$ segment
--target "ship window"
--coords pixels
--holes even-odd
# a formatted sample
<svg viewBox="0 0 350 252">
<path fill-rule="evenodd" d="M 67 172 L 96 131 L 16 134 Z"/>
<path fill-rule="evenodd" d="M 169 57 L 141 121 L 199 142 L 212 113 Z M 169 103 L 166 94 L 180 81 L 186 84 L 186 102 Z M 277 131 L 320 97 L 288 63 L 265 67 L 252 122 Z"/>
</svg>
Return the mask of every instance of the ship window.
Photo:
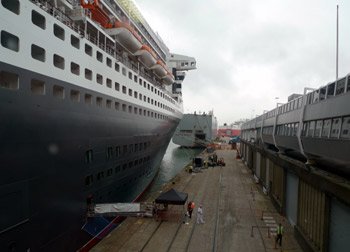
<svg viewBox="0 0 350 252">
<path fill-rule="evenodd" d="M 322 128 L 323 122 L 322 120 L 318 120 L 316 123 L 315 135 L 313 136 L 318 137 L 322 136 L 321 135 Z"/>
<path fill-rule="evenodd" d="M 142 94 L 139 94 L 139 98 L 142 102 Z"/>
<path fill-rule="evenodd" d="M 65 38 L 65 33 L 64 29 L 56 24 L 54 24 L 54 35 L 58 38 L 62 40 L 66 39 Z"/>
<path fill-rule="evenodd" d="M 106 80 L 106 86 L 110 88 L 112 88 L 112 80 L 108 78 Z"/>
<path fill-rule="evenodd" d="M 147 111 L 147 116 L 150 117 L 150 111 Z"/>
<path fill-rule="evenodd" d="M 108 108 L 112 108 L 112 101 L 110 100 L 106 100 L 106 107 Z"/>
<path fill-rule="evenodd" d="M 139 78 L 139 83 L 142 87 L 142 80 L 143 79 Z"/>
<path fill-rule="evenodd" d="M 1 71 L 0 74 L 0 87 L 3 88 L 13 90 L 18 90 L 19 88 L 19 76 L 16 74 L 4 71 Z"/>
<path fill-rule="evenodd" d="M 349 92 L 350 90 L 350 76 L 348 76 L 347 79 L 347 87 L 346 92 Z"/>
<path fill-rule="evenodd" d="M 153 106 L 154 101 L 155 100 L 151 99 L 151 103 Z"/>
<path fill-rule="evenodd" d="M 85 94 L 84 100 L 85 102 L 85 104 L 87 104 L 91 105 L 92 103 L 92 95 L 88 94 Z"/>
<path fill-rule="evenodd" d="M 62 69 L 64 69 L 65 65 L 65 61 L 64 58 L 56 54 L 54 54 L 53 61 L 55 67 Z"/>
<path fill-rule="evenodd" d="M 148 96 L 147 101 L 149 104 L 150 102 L 150 98 Z"/>
<path fill-rule="evenodd" d="M 132 89 L 129 89 L 128 92 L 129 96 L 132 96 Z"/>
<path fill-rule="evenodd" d="M 137 114 L 138 110 L 137 107 L 134 107 L 134 114 Z"/>
<path fill-rule="evenodd" d="M 147 84 L 147 89 L 150 90 L 150 84 Z"/>
<path fill-rule="evenodd" d="M 111 159 L 113 155 L 113 147 L 107 147 L 107 149 L 106 156 L 107 160 Z"/>
<path fill-rule="evenodd" d="M 344 118 L 343 119 L 342 127 L 341 136 L 343 138 L 350 138 L 350 117 L 346 117 Z"/>
<path fill-rule="evenodd" d="M 122 91 L 125 95 L 126 93 L 126 86 L 122 86 Z"/>
<path fill-rule="evenodd" d="M 330 130 L 331 126 L 331 119 L 326 119 L 328 120 L 324 120 L 323 123 L 322 133 L 322 137 L 328 137 L 329 135 Z"/>
<path fill-rule="evenodd" d="M 73 62 L 71 62 L 71 67 L 70 65 L 71 71 L 72 73 L 76 75 L 80 75 L 80 66 L 77 64 Z"/>
<path fill-rule="evenodd" d="M 76 48 L 79 49 L 80 47 L 80 39 L 76 37 L 73 35 L 71 35 L 71 45 Z"/>
<path fill-rule="evenodd" d="M 334 138 L 338 138 L 338 137 L 340 130 L 341 122 L 341 118 L 334 118 L 332 121 L 331 132 L 330 137 Z"/>
<path fill-rule="evenodd" d="M 16 36 L 12 34 L 5 31 L 1 31 L 1 45 L 6 48 L 16 52 L 20 51 L 19 50 L 19 38 Z"/>
<path fill-rule="evenodd" d="M 126 111 L 126 104 L 122 104 L 122 109 L 125 113 Z"/>
<path fill-rule="evenodd" d="M 320 96 L 319 97 L 320 101 L 324 100 L 325 98 L 326 92 L 326 88 L 324 87 L 320 89 Z"/>
<path fill-rule="evenodd" d="M 122 68 L 122 73 L 125 77 L 126 75 L 126 70 L 123 66 Z"/>
<path fill-rule="evenodd" d="M 132 79 L 132 73 L 130 72 L 128 72 L 128 75 L 129 79 L 133 80 Z"/>
<path fill-rule="evenodd" d="M 53 88 L 53 95 L 55 98 L 64 99 L 65 97 L 65 95 L 64 88 L 60 86 L 54 85 Z"/>
<path fill-rule="evenodd" d="M 144 83 L 144 88 L 146 88 L 147 84 L 145 80 L 143 83 Z"/>
<path fill-rule="evenodd" d="M 96 97 L 96 105 L 100 107 L 102 107 L 102 103 L 103 99 L 100 97 Z"/>
<path fill-rule="evenodd" d="M 119 157 L 121 154 L 121 150 L 120 146 L 116 146 L 116 157 Z"/>
<path fill-rule="evenodd" d="M 98 74 L 96 76 L 96 81 L 97 83 L 102 85 L 103 83 L 103 79 L 102 75 Z"/>
<path fill-rule="evenodd" d="M 138 94 L 135 90 L 134 93 L 134 98 L 136 98 L 137 100 Z"/>
<path fill-rule="evenodd" d="M 31 92 L 36 95 L 45 95 L 45 82 L 43 81 L 38 80 L 34 79 L 32 79 L 31 82 Z"/>
<path fill-rule="evenodd" d="M 128 108 L 128 112 L 131 113 L 132 113 L 132 106 L 129 105 Z"/>
<path fill-rule="evenodd" d="M 145 103 L 146 102 L 146 98 L 148 97 L 144 96 L 143 98 Z"/>
<path fill-rule="evenodd" d="M 70 95 L 71 100 L 75 102 L 79 102 L 80 100 L 80 92 L 76 90 L 71 90 Z"/>
<path fill-rule="evenodd" d="M 115 83 L 115 90 L 119 91 L 120 89 L 120 84 L 116 82 Z"/>
<path fill-rule="evenodd" d="M 85 53 L 90 56 L 92 56 L 92 47 L 90 45 L 86 44 L 85 45 Z"/>
<path fill-rule="evenodd" d="M 96 52 L 96 59 L 101 62 L 103 62 L 103 56 L 101 52 L 97 51 Z"/>
<path fill-rule="evenodd" d="M 44 16 L 33 10 L 32 11 L 32 23 L 41 28 L 41 29 L 45 29 L 46 27 L 46 21 Z"/>
<path fill-rule="evenodd" d="M 329 84 L 327 87 L 327 99 L 329 96 L 333 96 L 334 95 L 335 83 L 331 83 L 333 84 Z"/>
<path fill-rule="evenodd" d="M 136 75 L 134 75 L 134 82 L 138 83 L 137 82 L 137 78 L 138 79 Z"/>
<path fill-rule="evenodd" d="M 153 92 L 153 86 L 151 86 L 151 92 Z"/>
<path fill-rule="evenodd" d="M 20 4 L 18 0 L 1 0 L 1 2 L 4 8 L 5 8 L 14 13 L 18 15 L 20 12 Z"/>
<path fill-rule="evenodd" d="M 144 110 L 143 113 L 144 116 L 146 116 L 146 110 Z"/>
<path fill-rule="evenodd" d="M 112 60 L 111 59 L 107 57 L 106 59 L 106 63 L 108 67 L 112 67 Z"/>
<path fill-rule="evenodd" d="M 115 69 L 118 73 L 120 71 L 120 67 L 118 63 L 115 63 Z"/>
<path fill-rule="evenodd" d="M 115 109 L 118 110 L 120 109 L 120 103 L 119 102 L 115 102 Z"/>
<path fill-rule="evenodd" d="M 344 78 L 340 80 L 337 82 L 336 92 L 336 96 L 337 95 L 344 93 L 345 88 L 345 84 L 346 78 Z"/>
<path fill-rule="evenodd" d="M 45 49 L 42 48 L 36 45 L 32 44 L 31 47 L 31 54 L 32 58 L 33 58 L 40 61 L 45 62 Z"/>
<path fill-rule="evenodd" d="M 88 186 L 93 183 L 93 175 L 89 175 L 85 177 L 85 185 Z"/>
<path fill-rule="evenodd" d="M 139 115 L 142 115 L 142 110 L 143 109 L 139 108 Z"/>
<path fill-rule="evenodd" d="M 89 69 L 85 68 L 85 78 L 89 80 L 92 80 L 92 71 Z"/>
</svg>

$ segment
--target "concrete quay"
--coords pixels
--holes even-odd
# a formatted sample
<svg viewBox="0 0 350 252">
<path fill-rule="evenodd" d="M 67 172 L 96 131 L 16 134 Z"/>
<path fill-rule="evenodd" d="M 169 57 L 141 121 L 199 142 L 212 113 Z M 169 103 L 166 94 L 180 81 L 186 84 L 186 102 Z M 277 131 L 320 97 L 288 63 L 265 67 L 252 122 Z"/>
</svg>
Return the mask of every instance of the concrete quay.
<svg viewBox="0 0 350 252">
<path fill-rule="evenodd" d="M 184 170 L 177 175 L 172 181 L 164 186 L 164 191 L 170 188 L 189 193 L 188 200 L 194 201 L 196 205 L 192 218 L 188 220 L 188 224 L 183 223 L 186 206 L 169 206 L 169 210 L 157 219 L 129 217 L 90 251 L 94 252 L 111 251 L 222 251 L 302 251 L 293 235 L 293 229 L 285 218 L 278 214 L 269 197 L 262 192 L 261 186 L 257 185 L 250 170 L 240 160 L 236 160 L 236 151 L 224 149 L 225 150 L 216 150 L 217 155 L 224 158 L 227 166 L 204 169 L 200 172 L 190 174 Z M 275 248 L 275 237 L 276 227 L 280 221 L 284 227 L 284 231 L 282 247 Z M 204 212 L 204 224 L 196 224 L 196 217 L 197 207 L 202 203 Z M 152 195 L 147 201 L 152 201 L 157 195 Z"/>
</svg>

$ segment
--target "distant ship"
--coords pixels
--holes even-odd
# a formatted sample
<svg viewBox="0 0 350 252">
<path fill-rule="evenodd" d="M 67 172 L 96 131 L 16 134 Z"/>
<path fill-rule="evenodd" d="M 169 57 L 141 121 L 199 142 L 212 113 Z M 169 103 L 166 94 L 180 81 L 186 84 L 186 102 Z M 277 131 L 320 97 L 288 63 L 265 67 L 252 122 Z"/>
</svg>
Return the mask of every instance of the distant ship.
<svg viewBox="0 0 350 252">
<path fill-rule="evenodd" d="M 243 124 L 241 138 L 246 141 L 262 146 L 266 149 L 272 151 L 278 151 L 297 159 L 341 175 L 350 176 L 350 157 L 349 153 L 350 145 L 350 108 L 349 104 L 350 98 L 350 75 L 348 75 L 315 89 L 304 88 L 304 94 L 293 94 L 288 98 L 288 102 L 284 104 L 280 104 L 275 108 Z"/>
<path fill-rule="evenodd" d="M 197 113 L 191 114 L 185 114 L 179 124 L 175 131 L 172 141 L 176 144 L 185 147 L 204 147 L 213 140 L 217 137 L 217 120 L 212 111 L 207 114 L 206 113 L 198 114 Z"/>
<path fill-rule="evenodd" d="M 183 115 L 181 87 L 186 71 L 197 68 L 194 58 L 171 53 L 161 39 L 150 27 L 132 1 L 120 0 L 2 0 L 0 4 L 0 122 L 0 165 L 1 169 L 0 186 L 0 251 L 76 251 L 98 233 L 110 228 L 110 223 L 98 223 L 89 234 L 80 229 L 86 222 L 86 210 L 89 202 L 129 202 L 138 198 L 153 180 L 171 138 Z"/>
</svg>

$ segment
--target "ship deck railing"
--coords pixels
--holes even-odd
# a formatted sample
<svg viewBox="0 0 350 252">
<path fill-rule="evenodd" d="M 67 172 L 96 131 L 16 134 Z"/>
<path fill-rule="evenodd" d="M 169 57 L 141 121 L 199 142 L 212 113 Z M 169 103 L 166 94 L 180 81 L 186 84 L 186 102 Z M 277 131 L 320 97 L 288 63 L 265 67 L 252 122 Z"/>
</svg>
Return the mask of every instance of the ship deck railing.
<svg viewBox="0 0 350 252">
<path fill-rule="evenodd" d="M 172 97 L 173 95 L 172 93 L 165 89 L 163 84 L 155 78 L 154 74 L 150 74 L 143 71 L 139 69 L 140 68 L 127 58 L 125 58 L 112 47 L 107 45 L 103 43 L 99 43 L 96 37 L 91 35 L 92 34 L 87 33 L 69 17 L 64 13 L 60 10 L 56 8 L 46 1 L 42 0 L 29 0 L 38 6 L 52 16 L 79 34 L 80 36 L 85 38 L 94 44 L 114 58 L 119 62 L 123 63 L 123 64 L 136 72 L 145 79 L 162 90 L 165 93 Z"/>
</svg>

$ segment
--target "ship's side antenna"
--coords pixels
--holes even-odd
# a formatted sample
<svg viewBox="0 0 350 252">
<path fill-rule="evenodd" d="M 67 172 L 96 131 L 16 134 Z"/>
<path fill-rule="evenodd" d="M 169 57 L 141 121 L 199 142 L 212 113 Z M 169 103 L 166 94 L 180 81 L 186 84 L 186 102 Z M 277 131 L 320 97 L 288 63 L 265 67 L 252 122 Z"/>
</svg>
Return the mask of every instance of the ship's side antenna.
<svg viewBox="0 0 350 252">
<path fill-rule="evenodd" d="M 336 30 L 336 82 L 338 79 L 338 51 L 339 37 L 338 39 L 339 35 L 339 5 L 337 5 L 337 13 Z"/>
</svg>

